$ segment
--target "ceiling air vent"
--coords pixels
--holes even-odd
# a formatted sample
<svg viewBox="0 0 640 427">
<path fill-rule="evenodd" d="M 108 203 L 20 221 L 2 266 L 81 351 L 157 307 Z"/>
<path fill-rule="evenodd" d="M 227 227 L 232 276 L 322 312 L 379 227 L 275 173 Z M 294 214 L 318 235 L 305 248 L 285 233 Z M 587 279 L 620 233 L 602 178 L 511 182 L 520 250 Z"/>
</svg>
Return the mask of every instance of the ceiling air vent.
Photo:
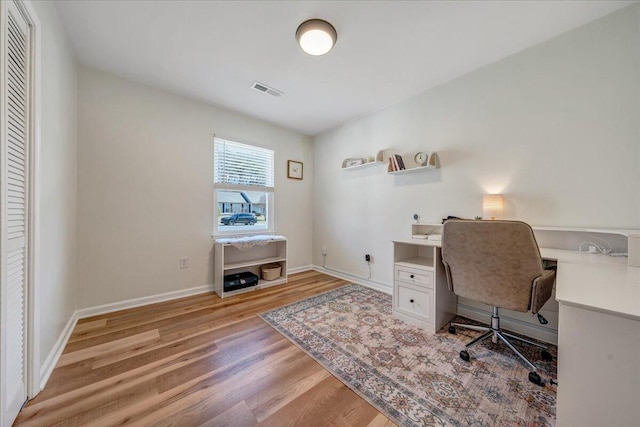
<svg viewBox="0 0 640 427">
<path fill-rule="evenodd" d="M 258 82 L 254 82 L 252 86 L 252 88 L 260 92 L 268 94 L 277 97 L 279 97 L 284 94 L 283 92 Z"/>
</svg>

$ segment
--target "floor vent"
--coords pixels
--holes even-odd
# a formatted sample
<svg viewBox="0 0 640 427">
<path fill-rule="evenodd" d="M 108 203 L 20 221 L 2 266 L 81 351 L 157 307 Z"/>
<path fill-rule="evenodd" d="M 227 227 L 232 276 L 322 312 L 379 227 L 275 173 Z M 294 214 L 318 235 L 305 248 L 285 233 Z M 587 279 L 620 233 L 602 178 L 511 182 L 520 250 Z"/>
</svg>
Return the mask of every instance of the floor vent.
<svg viewBox="0 0 640 427">
<path fill-rule="evenodd" d="M 268 94 L 273 96 L 278 97 L 282 96 L 285 93 L 276 89 L 275 89 L 263 84 L 256 81 L 256 82 L 253 83 L 252 88 L 253 89 L 260 92 Z"/>
</svg>

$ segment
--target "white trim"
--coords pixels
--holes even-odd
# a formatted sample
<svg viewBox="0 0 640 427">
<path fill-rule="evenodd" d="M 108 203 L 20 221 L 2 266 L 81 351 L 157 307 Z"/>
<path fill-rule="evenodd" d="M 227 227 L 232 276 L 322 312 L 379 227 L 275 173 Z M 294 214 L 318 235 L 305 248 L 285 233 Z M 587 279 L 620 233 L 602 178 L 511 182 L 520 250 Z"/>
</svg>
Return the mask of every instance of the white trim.
<svg viewBox="0 0 640 427">
<path fill-rule="evenodd" d="M 292 268 L 287 269 L 287 274 L 289 275 L 297 273 L 299 273 L 307 271 L 314 270 L 314 266 L 310 265 L 305 265 L 307 266 L 304 266 Z"/>
<path fill-rule="evenodd" d="M 26 289 L 27 302 L 26 325 L 27 340 L 26 345 L 27 359 L 26 363 L 27 377 L 27 395 L 30 400 L 41 391 L 38 372 L 40 371 L 40 331 L 38 323 L 37 286 L 39 274 L 39 264 L 36 255 L 40 245 L 39 214 L 38 192 L 40 187 L 41 121 L 41 40 L 41 24 L 31 0 L 17 0 L 16 2 L 23 10 L 30 26 L 31 36 L 31 44 L 30 49 L 33 72 L 30 77 L 31 99 L 30 147 L 29 170 L 29 222 L 28 226 L 29 232 L 27 263 L 28 267 Z"/>
<path fill-rule="evenodd" d="M 558 334 L 557 330 L 552 329 L 539 326 L 506 316 L 500 315 L 500 326 L 504 329 L 556 345 L 558 342 Z M 457 314 L 472 320 L 487 324 L 491 320 L 492 312 L 461 304 L 457 304 Z"/>
<path fill-rule="evenodd" d="M 74 314 L 80 319 L 113 312 L 142 306 L 171 300 L 213 291 L 213 284 L 210 284 L 197 287 L 174 291 L 148 296 L 131 299 L 107 304 L 80 309 L 76 310 Z"/>
<path fill-rule="evenodd" d="M 347 273 L 343 271 L 325 267 L 315 266 L 314 264 L 313 270 L 320 272 L 345 280 L 365 286 L 379 291 L 388 294 L 392 294 L 392 286 L 377 282 L 369 280 Z"/>
<path fill-rule="evenodd" d="M 76 310 L 70 317 L 62 332 L 39 371 L 39 388 L 43 390 L 58 361 L 78 321 L 77 312 Z"/>
</svg>

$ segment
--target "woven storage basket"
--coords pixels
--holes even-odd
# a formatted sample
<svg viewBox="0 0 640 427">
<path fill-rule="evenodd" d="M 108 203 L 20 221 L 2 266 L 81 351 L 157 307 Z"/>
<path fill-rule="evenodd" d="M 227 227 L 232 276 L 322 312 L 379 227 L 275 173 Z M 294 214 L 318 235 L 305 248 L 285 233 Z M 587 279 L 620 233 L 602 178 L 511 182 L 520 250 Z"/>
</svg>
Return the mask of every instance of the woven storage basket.
<svg viewBox="0 0 640 427">
<path fill-rule="evenodd" d="M 266 264 L 261 267 L 261 273 L 262 279 L 267 280 L 273 280 L 277 279 L 281 276 L 282 266 L 276 263 Z"/>
</svg>

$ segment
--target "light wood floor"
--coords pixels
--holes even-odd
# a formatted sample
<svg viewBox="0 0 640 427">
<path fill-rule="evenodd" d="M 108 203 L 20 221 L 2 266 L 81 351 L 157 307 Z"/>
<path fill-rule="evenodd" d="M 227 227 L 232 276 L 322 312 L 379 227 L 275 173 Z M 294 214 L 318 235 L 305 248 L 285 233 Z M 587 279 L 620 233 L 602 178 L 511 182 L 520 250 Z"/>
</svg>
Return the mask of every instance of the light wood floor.
<svg viewBox="0 0 640 427">
<path fill-rule="evenodd" d="M 373 407 L 345 386 L 317 363 L 258 317 L 259 313 L 347 284 L 342 280 L 315 271 L 290 275 L 288 284 L 223 299 L 209 293 L 99 316 L 79 321 L 45 389 L 25 406 L 14 424 L 20 426 L 88 425 L 185 426 L 244 426 L 261 425 L 278 426 L 305 425 L 385 426 L 393 424 Z"/>
</svg>

